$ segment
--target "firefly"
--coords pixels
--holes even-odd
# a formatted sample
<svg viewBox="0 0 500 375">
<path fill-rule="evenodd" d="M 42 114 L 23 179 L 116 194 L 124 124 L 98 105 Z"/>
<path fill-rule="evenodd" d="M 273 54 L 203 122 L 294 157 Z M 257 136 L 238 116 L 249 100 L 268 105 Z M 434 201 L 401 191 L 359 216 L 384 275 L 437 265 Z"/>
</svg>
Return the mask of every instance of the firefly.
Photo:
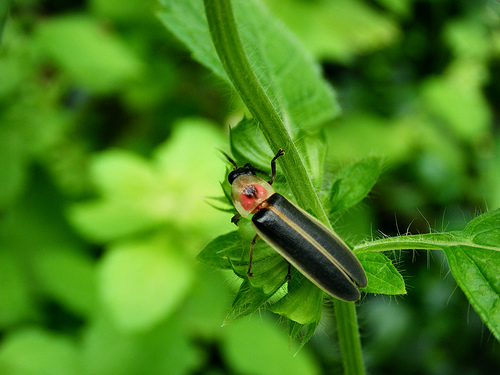
<svg viewBox="0 0 500 375">
<path fill-rule="evenodd" d="M 348 301 L 357 301 L 360 297 L 359 287 L 364 288 L 367 284 L 366 275 L 360 263 L 352 251 L 339 236 L 310 214 L 291 202 L 280 194 L 275 192 L 272 186 L 276 176 L 276 159 L 284 155 L 284 151 L 280 149 L 271 161 L 271 179 L 267 181 L 257 176 L 258 169 L 248 163 L 241 168 L 226 154 L 228 161 L 233 164 L 234 170 L 229 173 L 228 180 L 231 185 L 231 195 L 232 201 L 238 213 L 231 220 L 236 224 L 240 218 L 253 214 L 251 221 L 256 234 L 251 243 L 249 264 L 247 275 L 252 278 L 252 259 L 254 246 L 259 237 L 261 238 L 305 276 L 325 292 L 341 300 Z"/>
</svg>

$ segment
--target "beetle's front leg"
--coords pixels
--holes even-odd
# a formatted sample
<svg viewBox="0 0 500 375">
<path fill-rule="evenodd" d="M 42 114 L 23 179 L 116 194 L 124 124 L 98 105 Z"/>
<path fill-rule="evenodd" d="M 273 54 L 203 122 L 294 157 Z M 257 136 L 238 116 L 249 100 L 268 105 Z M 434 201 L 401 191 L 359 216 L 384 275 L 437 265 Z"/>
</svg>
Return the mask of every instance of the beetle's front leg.
<svg viewBox="0 0 500 375">
<path fill-rule="evenodd" d="M 236 214 L 231 218 L 231 222 L 235 224 L 236 225 L 237 225 L 239 220 L 241 216 L 238 212 L 237 214 Z"/>
<path fill-rule="evenodd" d="M 276 176 L 276 159 L 279 157 L 284 155 L 285 154 L 284 150 L 280 149 L 279 149 L 277 153 L 271 161 L 271 169 L 272 173 L 271 180 L 267 182 L 271 185 L 273 183 Z"/>
</svg>

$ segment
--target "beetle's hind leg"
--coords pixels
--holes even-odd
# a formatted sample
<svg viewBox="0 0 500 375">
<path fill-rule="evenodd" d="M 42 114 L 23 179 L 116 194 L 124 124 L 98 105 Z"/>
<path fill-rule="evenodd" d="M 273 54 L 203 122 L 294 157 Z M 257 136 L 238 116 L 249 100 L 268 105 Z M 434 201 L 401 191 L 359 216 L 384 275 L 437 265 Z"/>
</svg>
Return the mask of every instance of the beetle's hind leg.
<svg viewBox="0 0 500 375">
<path fill-rule="evenodd" d="M 249 260 L 249 264 L 247 272 L 247 276 L 249 277 L 253 277 L 252 268 L 253 251 L 255 244 L 257 241 L 259 237 L 258 233 L 257 235 L 255 235 L 251 243 L 250 249 Z"/>
<path fill-rule="evenodd" d="M 287 274 L 285 278 L 286 282 L 290 282 L 291 280 L 291 262 L 290 264 L 287 260 L 288 266 Z"/>
</svg>

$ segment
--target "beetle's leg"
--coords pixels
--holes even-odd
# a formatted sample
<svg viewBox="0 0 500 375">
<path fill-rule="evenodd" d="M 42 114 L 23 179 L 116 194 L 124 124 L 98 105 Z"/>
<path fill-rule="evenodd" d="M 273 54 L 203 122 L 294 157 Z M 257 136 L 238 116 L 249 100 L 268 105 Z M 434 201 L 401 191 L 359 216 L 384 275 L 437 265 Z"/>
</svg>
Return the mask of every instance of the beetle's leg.
<svg viewBox="0 0 500 375">
<path fill-rule="evenodd" d="M 255 235 L 251 243 L 250 249 L 249 260 L 249 266 L 247 272 L 247 276 L 249 277 L 253 277 L 253 273 L 251 272 L 252 266 L 253 251 L 255 243 L 256 243 L 259 237 L 258 233 L 257 235 Z"/>
<path fill-rule="evenodd" d="M 272 176 L 270 181 L 267 182 L 271 185 L 272 185 L 276 176 L 276 159 L 279 157 L 284 155 L 286 153 L 281 149 L 279 149 L 277 153 L 271 161 L 271 166 Z"/>
<path fill-rule="evenodd" d="M 231 222 L 235 224 L 236 226 L 241 216 L 238 212 L 237 214 L 236 214 L 231 218 Z"/>
<path fill-rule="evenodd" d="M 288 282 L 292 281 L 291 280 L 291 265 L 287 260 L 288 265 L 288 269 L 287 274 L 285 280 Z"/>
</svg>

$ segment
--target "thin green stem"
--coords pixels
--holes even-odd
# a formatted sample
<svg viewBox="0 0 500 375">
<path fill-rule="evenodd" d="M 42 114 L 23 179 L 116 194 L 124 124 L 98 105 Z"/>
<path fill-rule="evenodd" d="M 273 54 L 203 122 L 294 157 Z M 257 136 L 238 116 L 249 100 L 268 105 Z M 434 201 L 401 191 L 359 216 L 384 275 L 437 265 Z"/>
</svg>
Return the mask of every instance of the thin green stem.
<svg viewBox="0 0 500 375">
<path fill-rule="evenodd" d="M 245 52 L 239 35 L 230 0 L 204 0 L 205 10 L 213 42 L 219 57 L 232 83 L 255 120 L 259 126 L 271 148 L 275 152 L 282 147 L 287 154 L 279 160 L 286 178 L 299 205 L 307 210 L 311 210 L 322 222 L 331 227 L 326 214 L 303 162 L 286 128 L 280 113 L 280 109 L 275 107 L 255 74 Z M 355 307 L 353 303 L 335 300 L 336 315 L 339 327 L 339 338 L 344 366 L 346 374 L 364 374 L 362 355 Z"/>
<path fill-rule="evenodd" d="M 414 249 L 423 250 L 439 250 L 445 247 L 460 245 L 475 246 L 471 241 L 463 237 L 457 232 L 449 232 L 447 233 L 433 233 L 418 235 L 412 235 L 392 237 L 369 242 L 355 246 L 354 250 L 356 253 L 369 252 L 380 252 L 394 250 Z"/>
</svg>

